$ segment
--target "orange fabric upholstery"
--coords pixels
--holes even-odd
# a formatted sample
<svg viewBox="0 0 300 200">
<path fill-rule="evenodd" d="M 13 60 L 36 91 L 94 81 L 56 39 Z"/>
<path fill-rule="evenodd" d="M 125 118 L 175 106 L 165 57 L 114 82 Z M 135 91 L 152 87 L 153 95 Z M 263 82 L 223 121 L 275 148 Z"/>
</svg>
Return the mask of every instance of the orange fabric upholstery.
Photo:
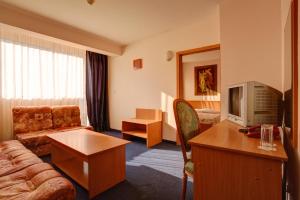
<svg viewBox="0 0 300 200">
<path fill-rule="evenodd" d="M 15 134 L 21 133 L 25 133 L 44 130 L 50 129 L 53 127 L 52 118 L 52 111 L 50 107 L 43 106 L 41 107 L 34 106 L 32 107 L 16 107 L 12 109 L 13 115 L 13 129 Z"/>
<path fill-rule="evenodd" d="M 52 168 L 49 164 L 45 163 L 35 155 L 24 147 L 21 143 L 15 140 L 0 143 L 0 200 L 36 200 L 40 199 L 55 200 L 73 200 L 75 197 L 75 190 L 71 183 Z"/>
<path fill-rule="evenodd" d="M 45 131 L 30 132 L 28 133 L 18 134 L 16 135 L 16 139 L 20 141 L 27 147 L 34 147 L 39 145 L 48 144 L 50 142 L 47 137 L 47 135 L 55 131 L 53 130 L 47 130 Z"/>
<path fill-rule="evenodd" d="M 74 130 L 84 128 L 90 129 L 90 127 L 81 126 L 80 114 L 80 110 L 78 106 L 56 106 L 52 107 L 40 106 L 41 107 L 36 106 L 32 107 L 16 107 L 12 109 L 13 117 L 13 124 L 15 139 L 19 140 L 19 141 L 34 153 L 39 156 L 46 155 L 50 153 L 50 141 L 47 137 L 48 134 L 55 133 L 63 131 Z"/>
<path fill-rule="evenodd" d="M 44 131 L 32 132 L 20 134 L 16 134 L 16 139 L 18 140 L 30 150 L 35 153 L 35 154 L 40 156 L 49 154 L 51 146 L 50 141 L 47 137 L 47 135 L 52 133 L 56 131 L 54 130 L 46 130 Z"/>
<path fill-rule="evenodd" d="M 72 127 L 81 125 L 80 114 L 80 110 L 78 106 L 56 106 L 52 108 L 53 123 L 53 127 L 56 128 Z"/>
</svg>

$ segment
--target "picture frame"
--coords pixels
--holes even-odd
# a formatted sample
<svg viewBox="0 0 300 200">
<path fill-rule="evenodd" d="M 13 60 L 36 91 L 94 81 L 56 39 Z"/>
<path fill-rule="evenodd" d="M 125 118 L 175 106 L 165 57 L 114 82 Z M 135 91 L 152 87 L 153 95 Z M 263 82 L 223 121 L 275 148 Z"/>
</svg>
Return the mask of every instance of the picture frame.
<svg viewBox="0 0 300 200">
<path fill-rule="evenodd" d="M 194 67 L 194 86 L 195 96 L 213 96 L 217 95 L 217 87 L 218 82 L 217 77 L 217 64 L 214 64 L 210 65 L 198 66 Z"/>
</svg>

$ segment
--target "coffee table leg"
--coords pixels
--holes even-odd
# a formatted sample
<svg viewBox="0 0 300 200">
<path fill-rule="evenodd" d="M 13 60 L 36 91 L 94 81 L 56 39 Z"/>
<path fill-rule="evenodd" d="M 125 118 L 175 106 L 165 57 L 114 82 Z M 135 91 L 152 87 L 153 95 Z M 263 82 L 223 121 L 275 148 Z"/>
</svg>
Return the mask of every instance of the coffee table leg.
<svg viewBox="0 0 300 200">
<path fill-rule="evenodd" d="M 88 157 L 89 177 L 88 176 L 89 184 L 89 198 L 93 198 L 98 194 L 104 191 L 125 180 L 125 169 L 126 165 L 125 154 L 125 145 L 111 149 L 107 150 L 98 154 Z"/>
</svg>

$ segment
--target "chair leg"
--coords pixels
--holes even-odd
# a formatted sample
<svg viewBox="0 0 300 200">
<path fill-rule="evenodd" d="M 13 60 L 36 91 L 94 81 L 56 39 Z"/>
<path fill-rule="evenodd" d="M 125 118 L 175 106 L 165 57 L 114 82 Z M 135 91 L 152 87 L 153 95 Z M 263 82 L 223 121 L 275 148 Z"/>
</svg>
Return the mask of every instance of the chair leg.
<svg viewBox="0 0 300 200">
<path fill-rule="evenodd" d="M 186 194 L 187 180 L 187 174 L 185 173 L 183 173 L 182 187 L 182 191 L 181 200 L 185 200 Z"/>
</svg>

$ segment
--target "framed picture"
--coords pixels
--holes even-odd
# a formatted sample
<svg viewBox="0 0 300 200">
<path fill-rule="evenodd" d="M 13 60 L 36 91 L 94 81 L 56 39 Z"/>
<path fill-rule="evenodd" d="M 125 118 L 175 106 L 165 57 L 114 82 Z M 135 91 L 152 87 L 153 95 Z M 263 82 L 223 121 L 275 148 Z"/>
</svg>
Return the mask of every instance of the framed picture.
<svg viewBox="0 0 300 200">
<path fill-rule="evenodd" d="M 194 81 L 195 85 L 195 95 L 199 96 L 216 95 L 217 95 L 217 64 L 213 64 L 213 65 L 200 66 L 194 67 L 194 71 L 195 79 Z"/>
</svg>

